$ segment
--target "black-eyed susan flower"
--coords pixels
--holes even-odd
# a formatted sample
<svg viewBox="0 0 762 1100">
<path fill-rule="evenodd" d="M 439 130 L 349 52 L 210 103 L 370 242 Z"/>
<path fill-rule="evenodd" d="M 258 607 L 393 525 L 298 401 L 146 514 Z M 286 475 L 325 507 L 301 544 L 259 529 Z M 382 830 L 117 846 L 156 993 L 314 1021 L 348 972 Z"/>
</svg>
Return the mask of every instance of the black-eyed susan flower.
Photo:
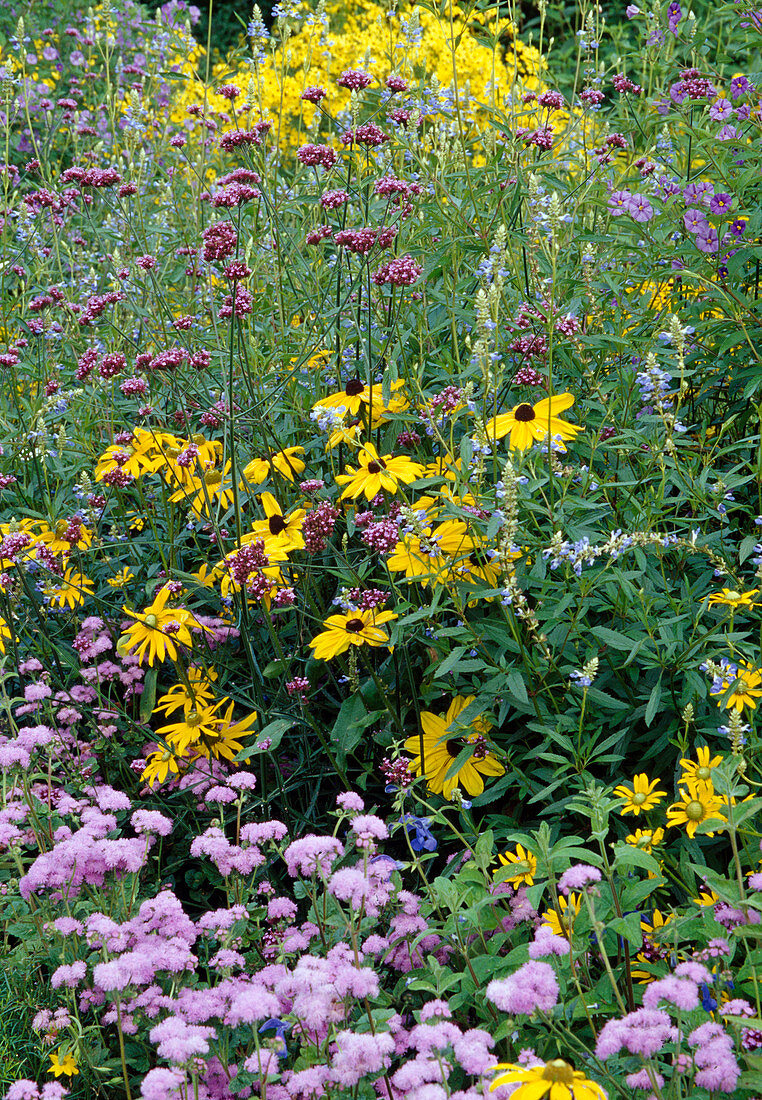
<svg viewBox="0 0 762 1100">
<path fill-rule="evenodd" d="M 342 614 L 331 615 L 324 623 L 325 629 L 309 642 L 316 659 L 329 660 L 349 650 L 351 646 L 362 646 L 381 647 L 389 644 L 389 635 L 380 625 L 397 618 L 397 614 L 390 611 L 379 612 L 374 609 L 358 609 Z"/>
<path fill-rule="evenodd" d="M 682 769 L 684 778 L 690 777 L 706 782 L 711 781 L 711 774 L 713 769 L 722 762 L 723 757 L 719 755 L 712 756 L 709 746 L 699 746 L 696 751 L 698 756 L 696 762 L 683 758 L 679 762 Z"/>
<path fill-rule="evenodd" d="M 474 543 L 464 522 L 460 520 L 447 520 L 435 526 L 419 527 L 418 531 L 404 536 L 386 560 L 387 567 L 393 572 L 404 572 L 407 579 L 416 581 L 425 586 L 432 582 L 445 582 L 455 562 L 473 551 Z"/>
<path fill-rule="evenodd" d="M 688 837 L 694 837 L 699 824 L 709 819 L 726 820 L 722 812 L 724 805 L 723 800 L 716 795 L 712 783 L 686 777 L 679 788 L 680 800 L 669 807 L 667 811 L 667 819 L 668 827 L 685 824 Z M 705 835 L 714 836 L 713 831 Z"/>
<path fill-rule="evenodd" d="M 532 852 L 524 848 L 521 844 L 517 844 L 515 852 L 507 851 L 498 855 L 499 862 L 504 867 L 510 867 L 516 872 L 509 876 L 499 873 L 501 881 L 506 881 L 515 886 L 525 885 L 530 887 L 534 882 L 534 876 L 537 870 L 537 858 Z"/>
<path fill-rule="evenodd" d="M 168 744 L 176 755 L 185 755 L 189 749 L 194 749 L 203 738 L 213 739 L 216 735 L 219 725 L 219 718 L 216 712 L 222 704 L 204 707 L 200 705 L 182 713 L 180 717 L 156 731 L 157 737 Z"/>
<path fill-rule="evenodd" d="M 174 685 L 162 696 L 158 700 L 153 713 L 163 713 L 167 716 L 179 710 L 186 712 L 209 706 L 214 701 L 214 692 L 211 681 L 216 681 L 218 674 L 214 668 L 204 670 L 191 665 L 187 671 L 187 683 L 179 683 Z"/>
<path fill-rule="evenodd" d="M 666 791 L 658 790 L 659 779 L 649 781 L 645 772 L 635 776 L 630 787 L 625 784 L 620 784 L 615 788 L 613 793 L 624 801 L 624 805 L 618 811 L 623 814 L 631 813 L 637 817 L 641 812 L 646 812 L 657 806 L 667 795 Z"/>
<path fill-rule="evenodd" d="M 574 397 L 570 392 L 543 399 L 535 404 L 521 403 L 508 412 L 492 418 L 486 425 L 486 434 L 488 439 L 497 440 L 509 435 L 509 446 L 511 450 L 527 450 L 536 442 L 541 442 L 549 438 L 558 441 L 561 450 L 565 450 L 564 441 L 571 441 L 582 428 L 560 419 L 559 414 L 574 405 Z"/>
<path fill-rule="evenodd" d="M 261 484 L 275 471 L 292 483 L 304 470 L 306 463 L 301 457 L 305 452 L 305 448 L 301 446 L 294 446 L 275 453 L 266 459 L 260 458 L 251 459 L 242 471 L 242 480 L 240 488 L 244 491 Z"/>
<path fill-rule="evenodd" d="M 267 555 L 274 549 L 279 549 L 285 553 L 304 548 L 305 543 L 302 533 L 302 526 L 306 513 L 305 509 L 296 509 L 285 516 L 274 496 L 266 491 L 260 498 L 266 518 L 253 523 L 251 535 L 255 538 L 262 538 Z"/>
<path fill-rule="evenodd" d="M 453 699 L 444 717 L 424 710 L 420 716 L 422 732 L 407 739 L 404 748 L 414 756 L 409 765 L 410 772 L 427 777 L 429 791 L 450 800 L 456 787 L 462 786 L 468 795 L 475 796 L 484 791 L 484 777 L 494 777 L 504 774 L 504 767 L 489 750 L 486 738 L 492 724 L 482 716 L 478 716 L 465 725 L 458 721 L 460 715 L 473 701 L 475 696 L 458 696 Z M 473 746 L 473 754 L 453 772 L 454 763 L 466 746 Z"/>
<path fill-rule="evenodd" d="M 156 433 L 138 427 L 133 430 L 131 439 L 126 443 L 112 444 L 99 458 L 95 470 L 95 479 L 100 481 L 109 473 L 117 469 L 134 478 L 139 478 L 145 474 L 155 472 L 165 465 L 166 459 L 158 443 Z"/>
<path fill-rule="evenodd" d="M 759 605 L 762 601 L 754 599 L 759 595 L 760 590 L 756 589 L 743 593 L 731 589 L 723 588 L 720 592 L 714 593 L 708 596 L 707 600 L 708 606 L 726 606 L 735 609 L 742 608 L 753 608 Z"/>
<path fill-rule="evenodd" d="M 6 642 L 10 641 L 12 637 L 12 633 L 5 619 L 0 617 L 0 654 L 4 654 L 6 651 Z"/>
<path fill-rule="evenodd" d="M 559 894 L 557 906 L 544 912 L 542 916 L 542 925 L 549 927 L 555 935 L 569 939 L 576 919 L 580 912 L 582 903 L 582 895 L 571 891 L 567 897 Z"/>
<path fill-rule="evenodd" d="M 723 673 L 714 678 L 709 694 L 718 698 L 718 705 L 723 706 L 727 709 L 734 709 L 740 714 L 746 706 L 752 710 L 756 709 L 758 700 L 762 695 L 762 669 L 755 668 L 747 662 L 741 661 L 737 666 L 724 659 L 719 663 Z"/>
<path fill-rule="evenodd" d="M 358 451 L 358 468 L 348 467 L 348 473 L 336 476 L 337 483 L 347 485 L 341 497 L 355 499 L 363 494 L 370 501 L 383 490 L 393 494 L 397 493 L 400 484 L 409 484 L 419 479 L 423 473 L 423 466 L 404 456 L 395 457 L 390 454 L 379 456 L 373 444 L 367 443 Z"/>
<path fill-rule="evenodd" d="M 71 569 L 67 569 L 62 577 L 58 579 L 58 583 L 46 585 L 44 592 L 52 608 L 60 608 L 68 607 L 71 611 L 84 603 L 86 596 L 93 595 L 93 581 L 82 574 Z"/>
<path fill-rule="evenodd" d="M 497 1074 L 490 1086 L 490 1091 L 504 1085 L 517 1085 L 511 1094 L 512 1100 L 540 1100 L 547 1096 L 549 1100 L 606 1100 L 606 1094 L 600 1085 L 586 1077 L 581 1071 L 576 1071 L 569 1063 L 557 1057 L 541 1065 L 527 1066 L 502 1062 L 493 1068 Z"/>
<path fill-rule="evenodd" d="M 133 612 L 125 606 L 123 610 L 125 614 L 136 620 L 121 637 L 119 644 L 119 652 L 125 654 L 135 650 L 140 664 L 148 654 L 148 662 L 151 667 L 157 659 L 161 663 L 168 657 L 172 660 L 177 660 L 178 644 L 191 648 L 192 640 L 189 626 L 201 626 L 189 610 L 182 608 L 165 608 L 171 591 L 164 585 L 157 593 L 153 602 L 140 613 Z"/>
</svg>

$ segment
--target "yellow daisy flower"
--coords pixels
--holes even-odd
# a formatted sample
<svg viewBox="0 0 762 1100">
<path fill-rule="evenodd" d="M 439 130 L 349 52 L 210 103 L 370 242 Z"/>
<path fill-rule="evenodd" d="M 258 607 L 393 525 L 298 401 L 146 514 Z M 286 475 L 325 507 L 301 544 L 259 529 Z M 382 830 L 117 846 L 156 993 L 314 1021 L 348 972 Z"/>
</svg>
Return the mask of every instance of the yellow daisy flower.
<svg viewBox="0 0 762 1100">
<path fill-rule="evenodd" d="M 423 466 L 404 456 L 394 457 L 390 454 L 380 457 L 372 444 L 366 443 L 358 454 L 359 468 L 348 467 L 348 473 L 337 475 L 336 482 L 347 485 L 340 499 L 350 498 L 355 499 L 364 493 L 366 499 L 371 500 L 383 490 L 396 495 L 400 484 L 409 484 L 419 479 L 423 473 Z"/>
<path fill-rule="evenodd" d="M 420 535 L 406 535 L 397 545 L 385 562 L 391 572 L 404 572 L 407 579 L 416 581 L 425 586 L 432 582 L 444 583 L 455 559 L 472 551 L 475 544 L 462 520 L 447 520 L 435 527 L 426 527 Z"/>
<path fill-rule="evenodd" d="M 252 524 L 252 534 L 254 538 L 260 538 L 264 541 L 265 552 L 269 554 L 271 550 L 276 547 L 285 553 L 298 549 L 303 549 L 305 545 L 301 529 L 306 513 L 305 509 L 297 509 L 285 516 L 272 493 L 264 492 L 260 499 L 267 519 L 257 521 Z"/>
<path fill-rule="evenodd" d="M 652 830 L 644 830 L 638 829 L 632 834 L 627 835 L 625 839 L 626 843 L 651 855 L 654 847 L 658 847 L 662 842 L 666 831 L 662 828 L 657 828 Z"/>
<path fill-rule="evenodd" d="M 708 746 L 699 746 L 697 750 L 697 763 L 687 759 L 681 759 L 680 764 L 683 771 L 683 778 L 694 778 L 704 782 L 710 782 L 712 769 L 722 763 L 723 757 L 719 755 L 713 757 Z"/>
<path fill-rule="evenodd" d="M 571 891 L 567 898 L 562 895 L 558 895 L 558 907 L 547 910 L 542 914 L 542 924 L 550 928 L 554 934 L 569 939 L 575 920 L 581 910 L 582 900 L 582 895 Z"/>
<path fill-rule="evenodd" d="M 55 1053 L 50 1054 L 50 1060 L 51 1064 L 48 1072 L 54 1074 L 57 1078 L 62 1075 L 69 1076 L 78 1075 L 79 1073 L 76 1060 L 71 1052 L 64 1052 L 64 1047 L 59 1047 Z"/>
<path fill-rule="evenodd" d="M 262 484 L 275 471 L 291 482 L 305 470 L 305 462 L 300 456 L 305 453 L 305 448 L 301 446 L 293 446 L 273 454 L 269 459 L 253 458 L 242 470 L 242 481 L 240 486 L 243 491 Z"/>
<path fill-rule="evenodd" d="M 182 761 L 168 749 L 162 749 L 153 753 L 147 758 L 146 766 L 141 774 L 141 779 L 146 782 L 152 788 L 156 783 L 163 784 L 169 776 L 179 774 L 181 761 L 185 764 L 190 763 L 189 759 Z"/>
<path fill-rule="evenodd" d="M 4 654 L 6 651 L 5 643 L 11 640 L 12 634 L 6 620 L 0 617 L 0 654 Z"/>
<path fill-rule="evenodd" d="M 607 1100 L 607 1095 L 599 1084 L 585 1077 L 581 1071 L 576 1071 L 569 1063 L 557 1057 L 544 1064 L 530 1067 L 507 1063 L 501 1063 L 494 1067 L 498 1074 L 490 1086 L 490 1091 L 504 1085 L 518 1085 L 511 1094 L 511 1100 L 540 1100 L 547 1096 L 549 1100 Z"/>
<path fill-rule="evenodd" d="M 669 947 L 661 941 L 653 938 L 654 932 L 665 927 L 674 918 L 674 914 L 668 914 L 666 919 L 658 909 L 652 912 L 650 921 L 641 916 L 641 931 L 643 938 L 642 950 L 636 954 L 635 961 L 643 965 L 652 964 L 666 957 L 669 953 Z M 632 969 L 631 973 L 634 980 L 641 984 L 647 984 L 654 980 L 656 976 L 648 970 Z"/>
<path fill-rule="evenodd" d="M 563 441 L 573 440 L 582 427 L 568 423 L 560 419 L 558 414 L 574 405 L 574 396 L 568 392 L 549 398 L 545 398 L 533 405 L 522 403 L 516 406 L 508 412 L 492 418 L 486 425 L 486 433 L 489 440 L 497 440 L 509 435 L 509 445 L 511 450 L 527 450 L 536 442 L 543 442 L 548 436 L 559 441 L 560 450 L 566 450 Z"/>
<path fill-rule="evenodd" d="M 682 799 L 671 805 L 667 811 L 667 827 L 685 824 L 688 837 L 696 836 L 697 825 L 711 818 L 725 821 L 726 819 L 722 813 L 723 800 L 715 794 L 712 783 L 690 778 L 682 781 L 687 786 L 678 788 Z M 714 836 L 713 831 L 705 835 Z"/>
<path fill-rule="evenodd" d="M 59 578 L 58 583 L 45 585 L 44 593 L 48 597 L 51 607 L 63 608 L 68 607 L 71 611 L 84 603 L 86 596 L 92 595 L 94 587 L 93 581 L 78 572 L 67 569 L 62 578 Z"/>
<path fill-rule="evenodd" d="M 452 701 L 444 717 L 425 711 L 420 714 L 422 732 L 407 739 L 404 744 L 405 750 L 413 755 L 408 767 L 415 775 L 426 775 L 429 790 L 450 800 L 456 787 L 462 786 L 468 795 L 475 796 L 484 792 L 484 776 L 494 777 L 504 774 L 505 768 L 488 749 L 485 738 L 492 725 L 479 715 L 465 727 L 458 723 L 458 716 L 475 700 L 473 695 L 465 697 L 458 695 Z M 455 761 L 467 744 L 474 745 L 474 753 L 453 775 L 449 775 Z"/>
<path fill-rule="evenodd" d="M 360 609 L 355 611 L 329 616 L 323 625 L 327 628 L 309 642 L 316 659 L 329 660 L 349 650 L 350 646 L 368 645 L 372 647 L 388 646 L 389 637 L 386 631 L 381 628 L 380 624 L 396 619 L 398 614 L 388 611 L 378 613 L 373 609 Z"/>
<path fill-rule="evenodd" d="M 163 586 L 157 593 L 153 602 L 139 614 L 123 606 L 124 613 L 137 621 L 121 636 L 118 649 L 122 655 L 135 650 L 141 665 L 147 653 L 149 666 L 153 666 L 155 660 L 162 662 L 169 657 L 172 661 L 177 659 L 177 646 L 182 645 L 190 648 L 193 644 L 189 626 L 201 626 L 189 610 L 182 608 L 166 608 L 166 603 L 170 595 L 169 587 Z"/>
<path fill-rule="evenodd" d="M 507 851 L 498 855 L 499 862 L 505 867 L 514 867 L 516 873 L 507 878 L 501 875 L 501 881 L 506 881 L 515 886 L 525 885 L 530 887 L 534 882 L 534 876 L 537 870 L 537 859 L 532 852 L 524 848 L 521 844 L 517 844 L 515 852 Z M 499 870 L 495 873 L 500 874 Z"/>
<path fill-rule="evenodd" d="M 124 588 L 129 582 L 129 581 L 134 579 L 134 575 L 131 571 L 129 567 L 125 567 L 105 582 L 112 588 Z"/>
<path fill-rule="evenodd" d="M 629 813 L 637 816 L 642 812 L 647 812 L 659 804 L 667 795 L 667 791 L 657 790 L 660 779 L 649 781 L 645 772 L 634 777 L 631 788 L 624 784 L 618 785 L 614 790 L 614 794 L 625 801 L 625 805 L 618 811 L 623 815 Z"/>
<path fill-rule="evenodd" d="M 755 669 L 747 662 L 741 661 L 736 671 L 733 665 L 729 666 L 729 677 L 734 673 L 735 679 L 731 678 L 715 681 L 710 689 L 710 695 L 722 697 L 730 689 L 729 693 L 724 700 L 718 699 L 718 704 L 728 709 L 734 709 L 740 714 L 747 705 L 752 710 L 756 709 L 757 701 L 762 695 L 762 669 Z"/>
<path fill-rule="evenodd" d="M 723 588 L 720 592 L 712 594 L 707 597 L 708 606 L 717 606 L 715 605 L 727 606 L 736 609 L 741 607 L 752 608 L 759 605 L 760 601 L 755 600 L 754 597 L 758 595 L 760 590 L 756 589 L 743 593 L 731 589 Z"/>
</svg>

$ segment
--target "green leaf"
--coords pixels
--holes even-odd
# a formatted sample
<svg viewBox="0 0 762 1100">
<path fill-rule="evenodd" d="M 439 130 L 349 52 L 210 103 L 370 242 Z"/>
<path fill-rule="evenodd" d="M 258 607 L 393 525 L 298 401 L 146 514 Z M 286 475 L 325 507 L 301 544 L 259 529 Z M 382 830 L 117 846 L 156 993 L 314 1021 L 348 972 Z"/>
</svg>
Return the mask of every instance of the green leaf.
<svg viewBox="0 0 762 1100">
<path fill-rule="evenodd" d="M 660 674 L 659 678 L 652 689 L 646 709 L 644 719 L 646 725 L 650 727 L 655 717 L 661 701 L 662 691 L 662 675 Z"/>
<path fill-rule="evenodd" d="M 139 710 L 141 723 L 148 723 L 155 707 L 157 687 L 158 671 L 158 667 L 152 667 L 146 672 L 143 683 L 143 692 L 140 698 L 140 706 Z"/>
<path fill-rule="evenodd" d="M 633 638 L 604 626 L 597 626 L 592 629 L 592 634 L 598 639 L 606 645 L 617 650 L 629 653 L 634 648 Z"/>
<path fill-rule="evenodd" d="M 367 712 L 363 697 L 358 693 L 345 700 L 340 709 L 331 733 L 331 740 L 337 747 L 343 758 L 360 743 L 364 731 L 376 718 L 379 712 L 375 710 L 371 712 Z"/>
<path fill-rule="evenodd" d="M 642 945 L 642 941 L 641 918 L 639 913 L 629 913 L 620 918 L 618 917 L 611 918 L 607 923 L 607 927 L 617 934 L 623 936 L 634 947 L 639 950 Z"/>
<path fill-rule="evenodd" d="M 659 875 L 660 871 L 659 863 L 654 856 L 641 849 L 620 840 L 615 845 L 616 869 L 624 867 L 633 866 L 642 868 L 651 873 Z"/>
</svg>

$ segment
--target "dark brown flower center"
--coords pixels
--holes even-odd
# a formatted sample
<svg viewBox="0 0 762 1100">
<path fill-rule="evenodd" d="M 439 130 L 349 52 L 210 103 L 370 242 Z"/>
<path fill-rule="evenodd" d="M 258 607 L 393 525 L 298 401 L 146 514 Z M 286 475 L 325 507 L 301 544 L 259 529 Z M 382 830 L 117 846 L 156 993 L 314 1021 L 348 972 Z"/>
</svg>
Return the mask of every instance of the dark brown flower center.
<svg viewBox="0 0 762 1100">
<path fill-rule="evenodd" d="M 485 567 L 489 564 L 490 560 L 487 554 L 483 551 L 479 550 L 475 550 L 469 557 L 468 561 L 472 565 L 478 567 Z"/>
<path fill-rule="evenodd" d="M 357 618 L 353 618 L 347 621 L 344 628 L 351 633 L 357 633 L 361 632 L 365 625 L 364 620 L 358 617 Z"/>
<path fill-rule="evenodd" d="M 348 382 L 345 388 L 345 393 L 349 396 L 357 396 L 361 394 L 365 388 L 363 383 L 358 377 Z"/>
<path fill-rule="evenodd" d="M 530 422 L 536 418 L 534 407 L 527 403 L 522 403 L 515 409 L 514 416 L 517 422 Z"/>
<path fill-rule="evenodd" d="M 458 756 L 463 746 L 457 739 L 448 739 L 445 744 L 445 747 L 449 755 L 454 759 Z"/>
<path fill-rule="evenodd" d="M 269 518 L 268 526 L 269 530 L 272 535 L 278 535 L 286 529 L 287 525 L 284 519 L 281 515 L 276 515 Z"/>
<path fill-rule="evenodd" d="M 367 468 L 370 473 L 377 474 L 384 468 L 384 464 L 379 460 L 371 460 L 368 464 Z"/>
</svg>

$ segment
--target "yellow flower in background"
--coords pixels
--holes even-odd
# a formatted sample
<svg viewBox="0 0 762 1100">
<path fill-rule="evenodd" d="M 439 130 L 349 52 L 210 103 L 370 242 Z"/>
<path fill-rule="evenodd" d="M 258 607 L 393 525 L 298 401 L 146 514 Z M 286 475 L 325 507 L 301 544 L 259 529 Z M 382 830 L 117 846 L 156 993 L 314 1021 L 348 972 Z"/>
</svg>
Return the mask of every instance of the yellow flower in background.
<svg viewBox="0 0 762 1100">
<path fill-rule="evenodd" d="M 54 1074 L 57 1078 L 62 1075 L 69 1076 L 78 1075 L 79 1073 L 76 1060 L 71 1052 L 64 1053 L 64 1048 L 60 1046 L 55 1053 L 50 1054 L 50 1060 L 51 1064 L 48 1072 Z"/>
<path fill-rule="evenodd" d="M 649 781 L 645 772 L 634 777 L 631 788 L 622 783 L 616 787 L 613 793 L 624 801 L 625 805 L 618 811 L 623 814 L 631 813 L 636 816 L 643 812 L 647 812 L 659 804 L 667 795 L 666 791 L 658 790 L 659 779 Z"/>
<path fill-rule="evenodd" d="M 379 456 L 375 447 L 368 443 L 363 446 L 358 455 L 358 468 L 347 467 L 348 473 L 335 476 L 337 483 L 347 485 L 340 499 L 350 498 L 355 499 L 363 494 L 370 501 L 383 490 L 396 495 L 400 484 L 409 484 L 419 479 L 423 473 L 423 466 L 404 456 L 394 457 L 390 454 Z"/>
<path fill-rule="evenodd" d="M 68 607 L 71 611 L 85 603 L 85 597 L 93 594 L 94 582 L 82 574 L 71 569 L 67 569 L 57 584 L 48 583 L 44 589 L 44 593 L 48 599 L 51 607 L 63 608 Z"/>
<path fill-rule="evenodd" d="M 161 749 L 148 756 L 146 766 L 141 774 L 141 779 L 153 787 L 155 783 L 163 784 L 170 775 L 179 775 L 181 759 L 168 749 Z M 186 758 L 182 763 L 190 763 L 190 758 Z"/>
<path fill-rule="evenodd" d="M 681 799 L 667 809 L 667 819 L 668 827 L 684 824 L 689 837 L 694 837 L 699 824 L 709 819 L 727 820 L 721 812 L 724 806 L 723 800 L 715 794 L 712 783 L 690 778 L 680 781 L 685 783 L 685 789 L 681 786 L 679 790 Z M 709 832 L 704 835 L 713 836 L 714 832 Z"/>
<path fill-rule="evenodd" d="M 386 560 L 387 568 L 393 572 L 404 571 L 407 580 L 414 580 L 425 586 L 432 582 L 444 583 L 457 560 L 474 549 L 474 543 L 464 522 L 460 520 L 446 520 L 434 527 L 427 526 L 417 534 L 405 535 Z"/>
<path fill-rule="evenodd" d="M 135 650 L 140 664 L 148 654 L 148 664 L 152 667 L 155 661 L 163 662 L 168 656 L 172 661 L 177 659 L 178 645 L 192 647 L 192 638 L 189 626 L 201 627 L 190 611 L 183 608 L 165 608 L 171 591 L 164 585 L 156 595 L 154 601 L 139 614 L 123 606 L 124 613 L 137 621 L 121 636 L 118 649 L 123 654 Z"/>
<path fill-rule="evenodd" d="M 683 771 L 683 778 L 693 778 L 705 782 L 711 781 L 711 771 L 722 762 L 723 757 L 719 755 L 713 757 L 708 746 L 700 746 L 697 750 L 697 762 L 682 758 L 679 762 Z"/>
<path fill-rule="evenodd" d="M 662 828 L 657 828 L 652 830 L 643 830 L 639 829 L 625 837 L 626 843 L 643 851 L 648 854 L 652 854 L 653 848 L 659 846 L 662 842 L 666 831 Z"/>
<path fill-rule="evenodd" d="M 275 471 L 292 483 L 304 470 L 307 463 L 299 456 L 305 454 L 305 448 L 301 446 L 293 446 L 272 454 L 269 459 L 253 458 L 241 471 L 242 476 L 241 489 L 244 491 L 263 484 Z"/>
<path fill-rule="evenodd" d="M 79 537 L 73 543 L 64 537 L 71 527 L 70 521 L 64 520 L 59 520 L 53 529 L 46 524 L 42 524 L 42 529 L 36 538 L 37 542 L 45 545 L 55 555 L 64 555 L 69 554 L 73 546 L 83 550 L 92 544 L 92 533 L 88 527 L 74 525 Z"/>
<path fill-rule="evenodd" d="M 525 885 L 530 887 L 534 882 L 534 876 L 537 870 L 537 859 L 532 852 L 524 848 L 521 844 L 517 844 L 515 852 L 508 851 L 498 854 L 498 858 L 502 866 L 515 868 L 515 873 L 508 877 L 500 875 L 501 881 L 505 881 L 515 886 Z M 496 874 L 500 874 L 499 868 Z"/>
<path fill-rule="evenodd" d="M 0 617 L 0 654 L 4 654 L 6 651 L 6 647 L 5 643 L 11 640 L 12 637 L 12 633 L 5 619 Z"/>
<path fill-rule="evenodd" d="M 511 1100 L 540 1100 L 547 1096 L 549 1100 L 607 1100 L 607 1095 L 599 1084 L 589 1079 L 580 1071 L 575 1071 L 571 1065 L 559 1057 L 544 1064 L 530 1067 L 507 1063 L 501 1063 L 493 1068 L 498 1074 L 490 1086 L 490 1092 L 503 1085 L 518 1085 L 511 1094 Z"/>
<path fill-rule="evenodd" d="M 740 714 L 746 706 L 752 710 L 756 709 L 758 700 L 762 695 L 762 669 L 755 669 L 747 662 L 741 661 L 737 667 L 724 660 L 722 664 L 726 678 L 717 677 L 710 688 L 710 695 L 720 697 L 727 695 L 726 699 L 718 698 L 718 705 L 723 706 L 727 709 L 734 709 Z"/>
<path fill-rule="evenodd" d="M 559 414 L 572 406 L 575 400 L 573 394 L 565 393 L 549 398 L 545 398 L 533 405 L 522 403 L 516 406 L 507 413 L 496 416 L 486 423 L 486 435 L 489 440 L 497 440 L 509 435 L 509 449 L 525 451 L 537 442 L 542 442 L 549 438 L 559 441 L 560 450 L 566 450 L 563 442 L 573 440 L 583 427 L 567 423 L 559 418 Z"/>
<path fill-rule="evenodd" d="M 389 636 L 379 625 L 397 618 L 397 614 L 389 611 L 377 612 L 373 609 L 359 609 L 348 613 L 329 616 L 323 625 L 327 628 L 308 643 L 313 650 L 316 659 L 329 660 L 349 650 L 351 646 L 368 645 L 372 647 L 388 646 Z"/>
<path fill-rule="evenodd" d="M 134 575 L 131 571 L 130 568 L 125 566 L 125 567 L 105 582 L 112 588 L 122 588 L 126 586 L 130 580 L 134 580 Z"/>
<path fill-rule="evenodd" d="M 643 965 L 657 962 L 669 955 L 669 949 L 666 944 L 654 938 L 654 932 L 663 928 L 674 918 L 674 914 L 668 914 L 666 919 L 659 910 L 654 909 L 649 920 L 642 916 L 640 922 L 643 941 L 641 951 L 636 954 L 635 961 Z M 647 984 L 654 980 L 656 976 L 648 970 L 632 969 L 631 973 L 634 980 L 641 984 Z"/>
<path fill-rule="evenodd" d="M 408 769 L 416 775 L 423 775 L 428 779 L 428 790 L 450 800 L 456 787 L 462 786 L 468 795 L 475 796 L 484 791 L 484 777 L 494 777 L 504 774 L 505 768 L 488 749 L 486 738 L 492 724 L 481 715 L 475 717 L 465 726 L 458 722 L 459 715 L 473 702 L 475 696 L 458 696 L 452 700 L 444 717 L 423 710 L 420 716 L 422 733 L 409 737 L 404 744 L 405 750 L 413 755 Z M 448 775 L 456 759 L 467 745 L 474 745 L 473 753 L 453 775 Z"/>
<path fill-rule="evenodd" d="M 727 606 L 736 609 L 742 607 L 753 608 L 762 602 L 753 598 L 759 594 L 760 590 L 756 589 L 743 593 L 738 592 L 734 590 L 723 588 L 720 592 L 712 594 L 707 597 L 708 606 Z"/>
<path fill-rule="evenodd" d="M 571 891 L 567 898 L 562 895 L 558 895 L 558 905 L 552 909 L 546 910 L 542 915 L 542 924 L 550 928 L 554 934 L 568 939 L 572 932 L 575 920 L 580 913 L 582 902 L 582 895 Z"/>
<path fill-rule="evenodd" d="M 211 682 L 216 680 L 218 675 L 214 668 L 204 670 L 191 665 L 186 672 L 188 684 L 182 683 L 175 684 L 158 700 L 153 713 L 163 713 L 167 716 L 181 709 L 186 712 L 207 706 L 214 701 L 214 692 Z"/>
</svg>

